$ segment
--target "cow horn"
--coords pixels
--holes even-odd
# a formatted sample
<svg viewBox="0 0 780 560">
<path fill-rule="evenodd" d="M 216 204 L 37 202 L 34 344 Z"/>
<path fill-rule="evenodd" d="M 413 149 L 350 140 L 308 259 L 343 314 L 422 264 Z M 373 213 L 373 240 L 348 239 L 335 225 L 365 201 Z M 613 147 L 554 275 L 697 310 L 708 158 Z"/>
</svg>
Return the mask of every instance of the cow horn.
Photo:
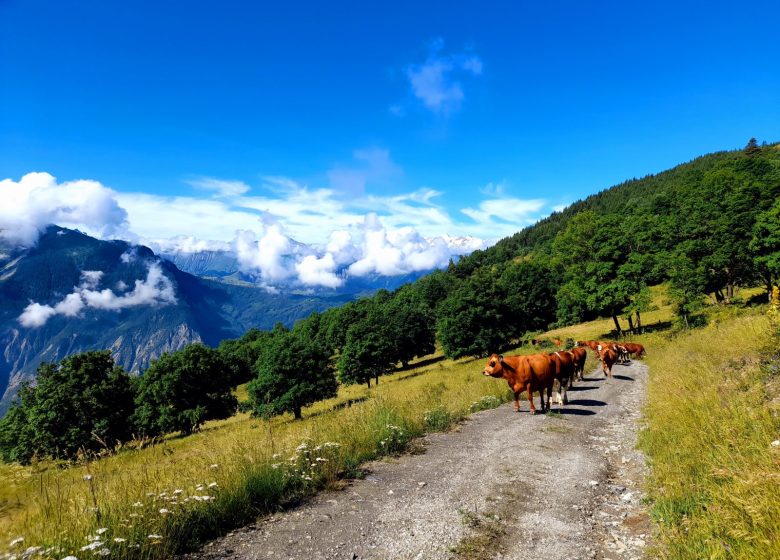
<svg viewBox="0 0 780 560">
<path fill-rule="evenodd" d="M 499 361 L 503 363 L 504 359 L 503 355 L 499 355 Z"/>
</svg>

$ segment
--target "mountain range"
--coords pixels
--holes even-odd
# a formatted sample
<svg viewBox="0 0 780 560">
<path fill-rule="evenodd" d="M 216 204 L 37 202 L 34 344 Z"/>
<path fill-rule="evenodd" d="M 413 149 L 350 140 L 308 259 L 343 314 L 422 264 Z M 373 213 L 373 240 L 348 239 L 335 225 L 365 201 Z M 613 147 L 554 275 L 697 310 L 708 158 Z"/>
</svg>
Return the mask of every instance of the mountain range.
<svg viewBox="0 0 780 560">
<path fill-rule="evenodd" d="M 118 363 L 131 372 L 142 372 L 155 357 L 197 341 L 216 346 L 222 339 L 239 337 L 250 328 L 270 329 L 277 321 L 290 326 L 295 320 L 355 298 L 349 291 L 313 294 L 270 292 L 245 282 L 230 283 L 202 277 L 181 270 L 174 262 L 161 258 L 150 249 L 123 241 L 101 241 L 77 231 L 51 225 L 43 232 L 34 247 L 19 249 L 0 247 L 0 413 L 4 412 L 22 382 L 32 380 L 39 363 L 59 360 L 70 354 L 91 349 L 111 349 Z M 180 263 L 198 273 L 229 276 L 230 258 L 224 255 L 203 255 Z M 372 289 L 364 283 L 358 292 Z"/>
</svg>

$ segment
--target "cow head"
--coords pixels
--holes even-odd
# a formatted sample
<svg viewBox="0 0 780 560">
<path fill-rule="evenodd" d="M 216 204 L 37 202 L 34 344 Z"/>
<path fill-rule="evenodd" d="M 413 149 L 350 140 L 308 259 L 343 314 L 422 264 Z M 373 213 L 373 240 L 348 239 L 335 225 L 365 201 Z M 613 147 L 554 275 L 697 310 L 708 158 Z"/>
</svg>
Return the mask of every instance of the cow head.
<svg viewBox="0 0 780 560">
<path fill-rule="evenodd" d="M 502 355 L 492 354 L 489 359 L 482 373 L 486 376 L 497 377 L 502 377 L 503 373 L 504 359 Z"/>
</svg>

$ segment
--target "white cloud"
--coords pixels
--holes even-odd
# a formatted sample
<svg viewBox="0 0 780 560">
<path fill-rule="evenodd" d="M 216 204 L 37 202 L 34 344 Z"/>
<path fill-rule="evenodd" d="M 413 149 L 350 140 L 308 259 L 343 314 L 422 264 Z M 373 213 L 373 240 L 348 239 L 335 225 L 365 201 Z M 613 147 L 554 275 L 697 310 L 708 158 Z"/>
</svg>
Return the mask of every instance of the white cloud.
<svg viewBox="0 0 780 560">
<path fill-rule="evenodd" d="M 332 253 L 326 253 L 323 257 L 319 258 L 314 255 L 306 255 L 300 262 L 295 265 L 299 281 L 306 286 L 322 286 L 331 288 L 335 288 L 342 285 L 344 281 L 336 275 L 336 263 Z"/>
<path fill-rule="evenodd" d="M 249 271 L 258 271 L 265 282 L 269 284 L 281 282 L 293 275 L 288 257 L 293 254 L 293 245 L 289 237 L 285 235 L 280 225 L 275 222 L 263 228 L 259 238 L 254 231 L 246 230 L 237 232 L 234 244 L 234 249 L 242 270 Z"/>
<path fill-rule="evenodd" d="M 546 200 L 539 199 L 497 198 L 482 201 L 476 209 L 469 207 L 461 209 L 461 212 L 482 225 L 494 225 L 500 230 L 500 223 L 508 224 L 517 228 L 530 224 L 538 220 L 540 212 L 546 206 Z"/>
<path fill-rule="evenodd" d="M 478 76 L 482 74 L 483 66 L 482 60 L 476 55 L 472 53 L 459 53 L 447 55 L 442 53 L 444 42 L 440 38 L 433 41 L 431 47 L 431 53 L 424 63 L 409 65 L 406 69 L 406 74 L 409 80 L 413 95 L 428 109 L 437 114 L 446 115 L 459 110 L 465 96 L 459 78 L 467 76 Z"/>
<path fill-rule="evenodd" d="M 56 312 L 51 306 L 38 304 L 39 303 L 30 303 L 24 310 L 18 319 L 19 323 L 23 326 L 29 328 L 37 328 L 43 326 Z"/>
<path fill-rule="evenodd" d="M 37 240 L 39 235 L 48 225 L 55 224 L 66 227 L 77 228 L 91 235 L 102 239 L 127 235 L 127 213 L 117 202 L 115 192 L 95 181 L 85 180 L 70 181 L 58 184 L 56 178 L 47 173 L 28 173 L 17 182 L 10 179 L 0 180 L 0 239 L 16 246 L 32 246 Z"/>
<path fill-rule="evenodd" d="M 158 253 L 197 253 L 208 250 L 229 251 L 236 255 L 243 272 L 256 275 L 268 289 L 289 284 L 334 287 L 348 275 L 399 274 L 445 266 L 451 257 L 481 248 L 541 218 L 550 209 L 544 200 L 509 197 L 504 183 L 491 183 L 478 190 L 484 198 L 451 214 L 446 205 L 454 205 L 444 192 L 428 186 L 388 196 L 358 192 L 346 194 L 339 188 L 317 188 L 283 176 L 266 176 L 258 187 L 264 194 L 251 194 L 243 188 L 224 189 L 225 197 L 164 196 L 142 193 L 117 193 L 92 180 L 59 184 L 48 174 L 29 174 L 20 181 L 0 181 L 2 203 L 9 193 L 10 204 L 0 207 L 0 226 L 14 219 L 25 227 L 14 230 L 6 225 L 0 236 L 35 240 L 40 226 L 48 221 L 74 226 L 100 237 L 109 235 L 147 244 Z M 358 186 L 384 182 L 390 184 L 404 174 L 385 149 L 370 148 L 354 151 L 351 165 L 332 169 L 350 169 L 359 173 Z M 45 308 L 32 306 L 26 316 L 33 323 L 47 319 Z M 89 296 L 93 305 L 113 306 L 110 294 Z M 121 262 L 129 263 L 139 258 L 134 248 L 122 255 Z M 19 203 L 15 188 L 23 183 L 26 194 Z M 66 209 L 63 193 L 67 193 L 76 203 Z M 59 222 L 63 215 L 86 223 Z M 76 299 L 69 300 L 67 310 L 77 310 Z M 232 183 L 210 178 L 215 184 Z M 32 208 L 45 208 L 47 212 L 34 212 Z M 132 288 L 114 287 L 120 293 Z M 95 199 L 97 209 L 87 207 Z M 65 306 L 53 313 L 65 314 Z"/>
<path fill-rule="evenodd" d="M 231 251 L 231 243 L 224 241 L 219 241 L 199 239 L 194 236 L 179 235 L 168 239 L 146 240 L 145 244 L 151 248 L 156 254 L 175 253 L 182 253 L 189 254 L 200 253 L 206 251 Z"/>
<path fill-rule="evenodd" d="M 146 305 L 155 306 L 176 303 L 175 291 L 170 279 L 164 274 L 159 263 L 151 263 L 145 280 L 136 280 L 133 290 L 122 295 L 117 295 L 111 289 L 96 290 L 103 275 L 102 271 L 83 271 L 80 285 L 58 303 L 53 306 L 31 302 L 17 319 L 23 327 L 34 328 L 42 327 L 53 315 L 62 315 L 68 317 L 76 317 L 86 308 L 118 311 L 125 308 Z"/>
<path fill-rule="evenodd" d="M 407 227 L 395 229 L 385 227 L 379 217 L 374 214 L 368 214 L 362 228 L 361 242 L 356 247 L 361 256 L 348 267 L 349 274 L 359 277 L 374 274 L 389 276 L 418 271 L 429 270 L 446 266 L 452 256 L 465 254 L 477 248 L 484 248 L 484 243 L 480 240 L 470 240 L 464 243 L 464 238 L 455 238 L 447 236 L 440 236 L 432 238 L 424 238 L 415 228 Z"/>
<path fill-rule="evenodd" d="M 249 191 L 250 187 L 242 181 L 230 180 L 225 180 L 209 177 L 200 178 L 186 181 L 191 185 L 199 189 L 209 191 L 215 192 L 215 196 L 222 197 L 230 197 L 242 195 Z"/>
</svg>

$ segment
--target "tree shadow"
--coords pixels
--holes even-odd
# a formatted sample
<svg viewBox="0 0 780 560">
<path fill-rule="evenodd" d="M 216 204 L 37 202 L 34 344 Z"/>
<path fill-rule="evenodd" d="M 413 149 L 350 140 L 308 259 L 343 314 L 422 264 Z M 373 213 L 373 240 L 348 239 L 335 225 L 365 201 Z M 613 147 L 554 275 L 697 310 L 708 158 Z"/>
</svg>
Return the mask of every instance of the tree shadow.
<svg viewBox="0 0 780 560">
<path fill-rule="evenodd" d="M 439 362 L 445 359 L 443 355 L 438 356 L 434 356 L 410 363 L 395 370 L 396 372 L 400 372 L 412 370 L 419 368 L 425 367 Z"/>
<path fill-rule="evenodd" d="M 568 402 L 569 405 L 584 406 L 605 406 L 608 404 L 604 401 L 589 399 L 575 399 Z"/>
</svg>

